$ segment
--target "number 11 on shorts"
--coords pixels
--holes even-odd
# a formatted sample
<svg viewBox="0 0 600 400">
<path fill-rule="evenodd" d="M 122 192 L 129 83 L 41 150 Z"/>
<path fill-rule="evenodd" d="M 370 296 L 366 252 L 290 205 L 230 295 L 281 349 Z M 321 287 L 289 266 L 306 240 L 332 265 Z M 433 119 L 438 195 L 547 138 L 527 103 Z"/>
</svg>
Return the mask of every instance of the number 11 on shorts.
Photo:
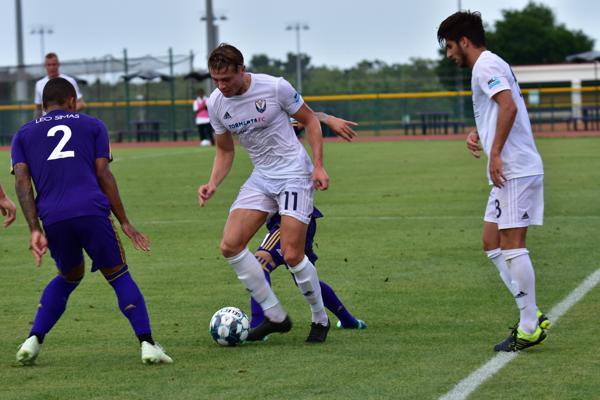
<svg viewBox="0 0 600 400">
<path fill-rule="evenodd" d="M 292 210 L 295 211 L 297 210 L 297 202 L 298 194 L 299 193 L 295 192 L 284 191 L 285 196 L 284 207 L 285 210 L 289 210 L 289 200 L 290 194 L 292 195 L 293 199 L 293 206 Z"/>
</svg>

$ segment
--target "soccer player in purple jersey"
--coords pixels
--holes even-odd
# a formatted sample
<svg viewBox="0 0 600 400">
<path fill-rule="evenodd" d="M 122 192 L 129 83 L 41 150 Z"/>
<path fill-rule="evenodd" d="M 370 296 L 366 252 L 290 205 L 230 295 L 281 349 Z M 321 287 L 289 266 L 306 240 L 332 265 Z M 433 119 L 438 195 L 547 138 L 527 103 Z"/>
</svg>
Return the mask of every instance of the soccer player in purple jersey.
<svg viewBox="0 0 600 400">
<path fill-rule="evenodd" d="M 104 124 L 99 120 L 76 112 L 76 94 L 72 85 L 64 78 L 54 78 L 47 83 L 43 92 L 43 103 L 45 115 L 24 125 L 14 137 L 11 149 L 12 163 L 15 176 L 17 196 L 31 233 L 30 245 L 37 264 L 40 265 L 44 254 L 48 248 L 58 268 L 58 275 L 49 282 L 44 291 L 29 336 L 17 351 L 17 360 L 23 364 L 32 364 L 37 357 L 45 337 L 65 311 L 68 298 L 84 277 L 83 249 L 92 258 L 92 271 L 100 270 L 115 291 L 120 309 L 130 323 L 140 342 L 142 361 L 147 364 L 172 363 L 171 359 L 153 339 L 144 298 L 129 272 L 124 253 L 118 234 L 110 216 L 111 210 L 118 220 L 124 233 L 131 239 L 135 248 L 144 251 L 149 251 L 149 240 L 145 235 L 137 231 L 129 221 L 119 194 L 117 184 L 108 164 L 111 158 L 108 135 Z M 34 201 L 33 186 L 38 194 Z M 44 231 L 40 225 L 39 218 L 43 222 Z"/>
<path fill-rule="evenodd" d="M 255 253 L 255 256 L 261 265 L 266 279 L 270 285 L 271 281 L 270 274 L 280 265 L 287 265 L 281 254 L 280 235 L 280 224 L 281 218 L 279 214 L 275 214 L 265 223 L 269 231 Z M 325 307 L 337 316 L 339 320 L 337 324 L 337 328 L 348 329 L 365 329 L 367 326 L 365 322 L 354 317 L 346 308 L 338 297 L 333 289 L 326 283 L 320 280 L 320 286 Z M 311 220 L 308 227 L 305 248 L 305 254 L 314 265 L 318 257 L 315 253 L 313 247 L 314 237 L 316 233 L 316 219 L 323 217 L 323 214 L 315 207 L 311 216 Z M 253 328 L 259 325 L 264 319 L 264 314 L 260 305 L 251 297 L 251 307 L 252 317 L 250 326 Z"/>
<path fill-rule="evenodd" d="M 5 217 L 4 220 L 4 226 L 7 227 L 15 221 L 16 215 L 16 209 L 15 205 L 11 200 L 5 193 L 0 183 L 0 210 L 1 214 Z"/>
</svg>

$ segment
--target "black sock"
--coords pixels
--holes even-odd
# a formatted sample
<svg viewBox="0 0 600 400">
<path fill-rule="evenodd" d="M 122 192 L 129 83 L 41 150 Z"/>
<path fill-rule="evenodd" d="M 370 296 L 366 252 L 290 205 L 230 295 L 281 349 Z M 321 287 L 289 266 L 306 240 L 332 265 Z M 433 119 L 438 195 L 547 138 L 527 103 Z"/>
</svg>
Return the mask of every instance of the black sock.
<svg viewBox="0 0 600 400">
<path fill-rule="evenodd" d="M 152 335 L 148 333 L 149 334 L 141 334 L 137 336 L 139 340 L 140 344 L 144 341 L 145 341 L 153 345 L 155 345 L 155 343 L 153 340 Z"/>
</svg>

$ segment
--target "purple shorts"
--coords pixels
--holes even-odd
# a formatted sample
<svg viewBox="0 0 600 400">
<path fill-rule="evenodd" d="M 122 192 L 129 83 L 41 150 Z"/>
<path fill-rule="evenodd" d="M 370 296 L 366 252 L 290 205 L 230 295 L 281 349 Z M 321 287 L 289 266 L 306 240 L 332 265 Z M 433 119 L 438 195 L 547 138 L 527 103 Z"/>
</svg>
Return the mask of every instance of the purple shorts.
<svg viewBox="0 0 600 400">
<path fill-rule="evenodd" d="M 90 216 L 83 216 L 57 222 L 44 227 L 50 253 L 61 273 L 66 274 L 73 268 L 83 263 L 83 249 L 92 260 L 92 272 L 104 268 L 110 268 L 126 264 L 125 255 L 117 232 L 110 217 Z"/>
</svg>

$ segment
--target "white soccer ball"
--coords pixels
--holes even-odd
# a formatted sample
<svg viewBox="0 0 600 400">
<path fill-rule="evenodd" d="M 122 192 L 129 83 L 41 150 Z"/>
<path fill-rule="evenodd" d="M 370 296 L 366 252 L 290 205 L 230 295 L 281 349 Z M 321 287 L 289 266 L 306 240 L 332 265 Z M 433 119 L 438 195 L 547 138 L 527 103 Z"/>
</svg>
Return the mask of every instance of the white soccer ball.
<svg viewBox="0 0 600 400">
<path fill-rule="evenodd" d="M 234 346 L 243 343 L 247 338 L 249 331 L 249 320 L 246 314 L 238 308 L 234 307 L 226 307 L 219 310 L 212 316 L 209 327 L 209 331 L 213 339 L 219 344 L 223 346 Z"/>
<path fill-rule="evenodd" d="M 206 147 L 211 146 L 211 144 L 210 140 L 205 139 L 201 141 L 200 144 L 202 147 Z"/>
</svg>

